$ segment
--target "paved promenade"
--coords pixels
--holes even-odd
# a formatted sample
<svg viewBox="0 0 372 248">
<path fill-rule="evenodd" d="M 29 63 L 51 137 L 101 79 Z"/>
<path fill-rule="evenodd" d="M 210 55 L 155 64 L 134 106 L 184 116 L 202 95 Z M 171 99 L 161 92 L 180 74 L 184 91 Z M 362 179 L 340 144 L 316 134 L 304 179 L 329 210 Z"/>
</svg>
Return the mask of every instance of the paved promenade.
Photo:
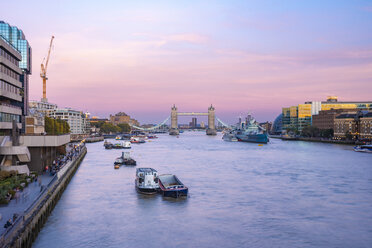
<svg viewBox="0 0 372 248">
<path fill-rule="evenodd" d="M 10 219 L 14 222 L 13 218 L 14 214 L 21 216 L 41 195 L 45 194 L 52 185 L 51 182 L 56 180 L 62 177 L 70 166 L 76 159 L 79 155 L 81 151 L 81 147 L 75 149 L 72 147 L 68 146 L 66 150 L 67 154 L 63 160 L 63 164 L 59 168 L 53 176 L 50 172 L 45 172 L 41 175 L 38 175 L 41 180 L 36 180 L 28 185 L 28 186 L 21 191 L 17 192 L 15 198 L 10 201 L 7 205 L 0 206 L 0 213 L 1 217 L 0 222 L 0 237 L 11 227 L 5 228 L 4 226 L 9 219 Z M 67 162 L 64 161 L 67 160 Z"/>
<path fill-rule="evenodd" d="M 6 205 L 0 206 L 0 212 L 1 216 L 0 225 L 0 236 L 7 230 L 4 227 L 4 225 L 8 220 L 12 218 L 15 213 L 19 215 L 31 205 L 41 193 L 41 186 L 46 187 L 53 178 L 48 172 L 43 175 L 39 175 L 41 178 L 41 185 L 38 184 L 40 183 L 36 180 L 28 185 L 24 190 L 17 193 L 19 195 L 14 199 L 13 199 Z"/>
</svg>

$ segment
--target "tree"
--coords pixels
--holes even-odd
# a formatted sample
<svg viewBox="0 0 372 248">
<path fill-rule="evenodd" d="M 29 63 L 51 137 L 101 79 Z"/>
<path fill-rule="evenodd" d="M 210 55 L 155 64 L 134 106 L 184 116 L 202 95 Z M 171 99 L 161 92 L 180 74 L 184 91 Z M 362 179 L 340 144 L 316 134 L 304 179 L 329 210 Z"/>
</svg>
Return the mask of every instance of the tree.
<svg viewBox="0 0 372 248">
<path fill-rule="evenodd" d="M 91 122 L 91 126 L 93 126 L 97 128 L 101 128 L 104 123 L 105 125 L 105 121 L 99 121 L 97 122 Z"/>
<path fill-rule="evenodd" d="M 54 119 L 46 116 L 44 120 L 45 122 L 45 132 L 50 135 L 58 135 L 65 134 L 70 132 L 70 128 L 68 122 L 64 120 L 58 119 Z"/>
<path fill-rule="evenodd" d="M 319 137 L 320 133 L 320 129 L 316 127 L 312 126 L 307 126 L 303 128 L 301 134 L 304 137 Z"/>
<path fill-rule="evenodd" d="M 129 124 L 127 123 L 122 123 L 117 125 L 120 129 L 121 132 L 125 133 L 129 133 L 131 130 L 131 128 Z"/>
<path fill-rule="evenodd" d="M 110 123 L 105 123 L 101 126 L 100 131 L 102 133 L 116 133 L 121 131 L 122 130 L 118 127 Z"/>
</svg>

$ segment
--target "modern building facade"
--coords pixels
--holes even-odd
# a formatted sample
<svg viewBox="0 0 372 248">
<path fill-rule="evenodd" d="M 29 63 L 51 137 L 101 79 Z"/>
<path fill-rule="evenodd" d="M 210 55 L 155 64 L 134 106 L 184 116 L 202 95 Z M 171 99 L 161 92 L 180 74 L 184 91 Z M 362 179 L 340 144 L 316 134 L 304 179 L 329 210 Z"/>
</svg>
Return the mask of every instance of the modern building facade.
<svg viewBox="0 0 372 248">
<path fill-rule="evenodd" d="M 312 121 L 314 116 L 318 115 L 320 111 L 339 109 L 353 109 L 364 110 L 372 108 L 372 101 L 345 102 L 339 102 L 337 96 L 328 97 L 326 101 L 317 101 L 307 102 L 294 106 L 282 108 L 282 115 L 283 113 L 282 122 L 282 126 L 283 130 L 294 129 L 301 131 L 304 127 L 312 125 Z"/>
<path fill-rule="evenodd" d="M 3 135 L 10 135 L 12 127 L 13 120 L 15 120 L 19 129 L 23 128 L 22 127 L 23 104 L 24 96 L 22 93 L 23 89 L 23 86 L 21 81 L 21 77 L 23 73 L 22 69 L 20 67 L 20 63 L 22 59 L 21 53 L 10 43 L 4 38 L 0 35 L 0 133 Z"/>
<path fill-rule="evenodd" d="M 11 26 L 3 21 L 0 21 L 0 36 L 10 44 L 17 50 L 21 53 L 21 58 L 18 63 L 18 67 L 23 71 L 19 76 L 20 81 L 22 85 L 20 92 L 20 94 L 22 97 L 22 116 L 28 116 L 28 106 L 29 98 L 28 100 L 29 92 L 29 76 L 32 72 L 32 50 L 22 30 L 21 30 L 14 26 Z M 24 125 L 23 128 L 24 131 Z"/>
</svg>

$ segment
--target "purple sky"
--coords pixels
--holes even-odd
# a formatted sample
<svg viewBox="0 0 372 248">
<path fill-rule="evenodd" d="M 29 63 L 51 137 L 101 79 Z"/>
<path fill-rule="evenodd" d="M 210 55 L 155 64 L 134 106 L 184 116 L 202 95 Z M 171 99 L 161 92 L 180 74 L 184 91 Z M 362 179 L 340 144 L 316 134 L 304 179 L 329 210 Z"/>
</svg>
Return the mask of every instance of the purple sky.
<svg viewBox="0 0 372 248">
<path fill-rule="evenodd" d="M 232 124 L 240 114 L 250 111 L 260 121 L 273 120 L 281 111 L 281 107 L 293 105 L 313 100 L 324 100 L 329 95 L 336 95 L 343 101 L 372 100 L 372 1 L 366 1 L 262 1 L 144 1 L 37 1 L 20 0 L 1 3 L 0 15 L 1 19 L 22 29 L 33 49 L 33 72 L 30 83 L 30 99 L 39 100 L 42 94 L 42 81 L 40 77 L 40 64 L 47 53 L 50 37 L 54 35 L 55 39 L 48 71 L 47 96 L 50 102 L 56 103 L 61 107 L 70 107 L 104 117 L 122 110 L 143 123 L 154 123 L 162 121 L 169 115 L 171 106 L 175 103 L 180 111 L 206 111 L 211 102 L 216 108 L 216 116 Z"/>
</svg>

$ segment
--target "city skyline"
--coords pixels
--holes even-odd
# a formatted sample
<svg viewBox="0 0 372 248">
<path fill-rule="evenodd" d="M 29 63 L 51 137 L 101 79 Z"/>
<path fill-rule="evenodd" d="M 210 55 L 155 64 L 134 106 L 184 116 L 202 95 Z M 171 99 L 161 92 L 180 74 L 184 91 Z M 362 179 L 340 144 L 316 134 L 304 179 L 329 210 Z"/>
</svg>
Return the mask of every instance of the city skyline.
<svg viewBox="0 0 372 248">
<path fill-rule="evenodd" d="M 371 100 L 372 35 L 369 29 L 372 23 L 372 4 L 367 1 L 328 1 L 305 3 L 285 1 L 279 5 L 271 2 L 220 1 L 213 3 L 159 1 L 155 3 L 120 1 L 110 1 L 105 4 L 98 1 L 67 1 L 56 3 L 41 1 L 3 2 L 2 20 L 23 30 L 33 50 L 33 69 L 30 78 L 30 99 L 39 100 L 42 95 L 42 81 L 40 77 L 40 64 L 47 53 L 48 45 L 52 35 L 56 36 L 48 71 L 47 96 L 51 103 L 87 111 L 102 118 L 123 110 L 142 123 L 153 123 L 164 120 L 170 113 L 170 108 L 174 104 L 182 111 L 206 111 L 212 103 L 216 108 L 216 115 L 229 122 L 236 122 L 238 114 L 250 112 L 260 121 L 274 120 L 284 106 L 290 106 L 309 101 L 324 101 L 328 95 L 337 95 L 341 101 Z M 4 10 L 17 8 L 19 15 Z"/>
</svg>

